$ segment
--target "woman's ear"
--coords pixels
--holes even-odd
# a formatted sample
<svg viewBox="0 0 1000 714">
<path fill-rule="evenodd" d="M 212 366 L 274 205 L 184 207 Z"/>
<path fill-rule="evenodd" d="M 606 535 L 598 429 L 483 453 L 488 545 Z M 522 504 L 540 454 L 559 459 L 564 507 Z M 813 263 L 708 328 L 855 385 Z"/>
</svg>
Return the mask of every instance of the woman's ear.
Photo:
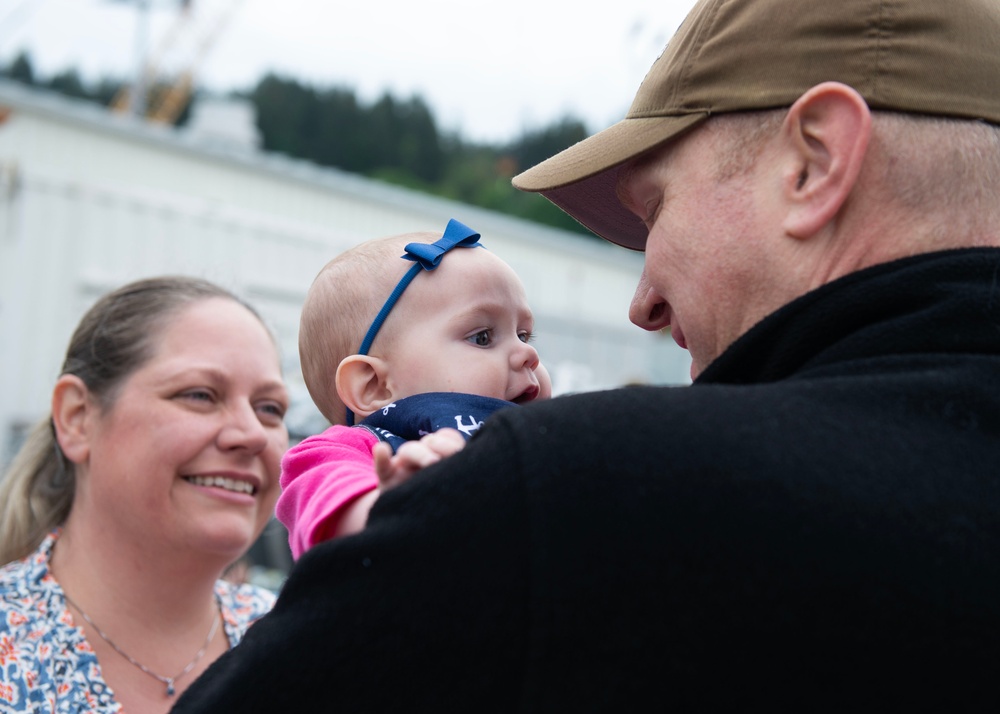
<svg viewBox="0 0 1000 714">
<path fill-rule="evenodd" d="M 785 232 L 797 238 L 809 238 L 816 234 L 834 219 L 855 187 L 866 155 L 871 132 L 871 113 L 864 99 L 852 87 L 836 82 L 825 82 L 810 89 L 795 102 L 786 115 L 782 130 L 791 159 L 784 174 L 782 189 L 789 207 L 784 224 Z"/>
<path fill-rule="evenodd" d="M 388 365 L 384 360 L 368 355 L 352 355 L 343 359 L 338 367 L 335 378 L 337 393 L 342 402 L 361 420 L 393 401 L 393 396 L 388 384 Z"/>
<path fill-rule="evenodd" d="M 57 441 L 64 455 L 72 462 L 78 464 L 89 459 L 92 416 L 96 414 L 97 407 L 91 397 L 89 390 L 80 378 L 74 375 L 64 374 L 57 381 L 53 391 L 51 407 L 53 423 Z"/>
</svg>

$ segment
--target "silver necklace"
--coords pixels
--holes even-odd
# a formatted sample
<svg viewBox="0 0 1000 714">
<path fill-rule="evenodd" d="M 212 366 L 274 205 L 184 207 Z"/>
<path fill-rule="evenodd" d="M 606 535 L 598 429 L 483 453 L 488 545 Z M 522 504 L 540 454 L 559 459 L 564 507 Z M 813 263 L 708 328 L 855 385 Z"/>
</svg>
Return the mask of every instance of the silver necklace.
<svg viewBox="0 0 1000 714">
<path fill-rule="evenodd" d="M 87 623 L 118 653 L 130 663 L 148 675 L 163 683 L 166 687 L 166 696 L 171 697 L 175 695 L 175 681 L 190 672 L 206 652 L 209 645 L 217 632 L 220 616 L 213 617 L 212 625 L 205 641 L 192 660 L 179 672 L 171 677 L 164 677 L 154 672 L 144 665 L 136 660 L 125 652 L 100 629 L 81 607 L 64 592 L 64 597 L 82 616 Z"/>
</svg>

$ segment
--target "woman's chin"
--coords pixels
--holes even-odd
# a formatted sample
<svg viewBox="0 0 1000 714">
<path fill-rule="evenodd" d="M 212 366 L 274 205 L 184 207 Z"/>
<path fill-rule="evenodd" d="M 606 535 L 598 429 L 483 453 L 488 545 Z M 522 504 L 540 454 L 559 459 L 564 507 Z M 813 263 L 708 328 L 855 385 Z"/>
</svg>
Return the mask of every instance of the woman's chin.
<svg viewBox="0 0 1000 714">
<path fill-rule="evenodd" d="M 238 522 L 234 521 L 229 523 L 219 522 L 213 523 L 212 527 L 200 536 L 192 547 L 203 552 L 208 556 L 215 556 L 227 564 L 245 553 L 253 544 L 263 528 L 247 522 Z"/>
</svg>

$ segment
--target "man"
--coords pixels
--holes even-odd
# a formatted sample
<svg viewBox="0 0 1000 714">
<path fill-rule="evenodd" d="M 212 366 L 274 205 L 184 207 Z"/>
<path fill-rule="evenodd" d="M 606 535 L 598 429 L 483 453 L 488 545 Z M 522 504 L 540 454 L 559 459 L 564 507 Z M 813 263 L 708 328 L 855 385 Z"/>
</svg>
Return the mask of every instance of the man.
<svg viewBox="0 0 1000 714">
<path fill-rule="evenodd" d="M 1000 661 L 1000 151 L 1000 4 L 993 0 L 701 0 L 649 72 L 625 120 L 515 178 L 517 187 L 542 193 L 602 237 L 647 254 L 629 317 L 646 330 L 667 328 L 693 356 L 694 385 L 686 388 L 641 387 L 570 397 L 502 412 L 461 452 L 380 499 L 363 534 L 310 551 L 293 571 L 276 607 L 182 699 L 181 711 L 249 710 L 622 711 L 655 708 L 822 711 L 935 709 L 952 711 L 995 705 L 993 680 Z"/>
</svg>

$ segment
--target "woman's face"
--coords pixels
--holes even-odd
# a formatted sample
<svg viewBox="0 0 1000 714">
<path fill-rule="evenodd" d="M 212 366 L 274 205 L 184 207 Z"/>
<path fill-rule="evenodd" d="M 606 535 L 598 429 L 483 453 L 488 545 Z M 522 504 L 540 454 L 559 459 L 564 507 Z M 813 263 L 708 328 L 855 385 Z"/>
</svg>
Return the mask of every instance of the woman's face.
<svg viewBox="0 0 1000 714">
<path fill-rule="evenodd" d="M 287 432 L 282 419 L 289 403 L 275 345 L 258 319 L 243 306 L 225 298 L 210 298 L 190 304 L 172 318 L 153 345 L 153 357 L 123 382 L 109 408 L 94 410 L 88 435 L 87 459 L 78 464 L 78 491 L 74 509 L 81 507 L 103 519 L 102 526 L 148 550 L 166 546 L 174 552 L 206 551 L 233 558 L 251 545 L 270 517 L 278 492 L 280 459 L 287 446 Z"/>
</svg>

